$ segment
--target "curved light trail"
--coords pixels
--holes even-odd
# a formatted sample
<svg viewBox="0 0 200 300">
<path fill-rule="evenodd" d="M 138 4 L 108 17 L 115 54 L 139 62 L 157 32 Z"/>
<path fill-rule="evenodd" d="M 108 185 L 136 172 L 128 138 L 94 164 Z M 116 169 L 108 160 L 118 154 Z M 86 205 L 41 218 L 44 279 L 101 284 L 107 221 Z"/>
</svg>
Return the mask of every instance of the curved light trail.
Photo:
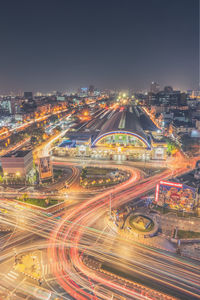
<svg viewBox="0 0 200 300">
<path fill-rule="evenodd" d="M 157 182 L 172 175 L 172 171 L 167 170 L 150 178 L 142 178 L 141 171 L 125 166 L 117 165 L 123 169 L 132 173 L 131 177 L 125 182 L 109 190 L 105 190 L 100 194 L 68 210 L 60 220 L 56 220 L 56 215 L 48 218 L 41 213 L 35 211 L 27 210 L 21 213 L 24 220 L 23 224 L 18 223 L 17 227 L 44 237 L 51 235 L 48 244 L 44 243 L 36 246 L 42 249 L 47 247 L 48 261 L 52 261 L 56 265 L 63 264 L 62 269 L 55 269 L 54 274 L 61 287 L 70 295 L 76 299 L 111 299 L 112 295 L 116 300 L 123 296 L 127 299 L 171 299 L 171 297 L 133 283 L 129 284 L 118 278 L 114 278 L 109 275 L 104 273 L 97 269 L 92 269 L 84 263 L 84 257 L 88 256 L 93 257 L 97 260 L 113 264 L 120 269 L 124 267 L 131 272 L 133 271 L 158 285 L 164 286 L 186 296 L 184 299 L 199 299 L 199 290 L 200 268 L 198 263 L 196 266 L 189 261 L 181 259 L 170 253 L 157 249 L 132 241 L 128 241 L 119 236 L 117 236 L 112 232 L 102 231 L 103 217 L 109 206 L 109 197 L 112 192 L 112 207 L 118 206 L 140 196 L 141 194 L 153 189 Z M 0 219 L 7 224 L 17 225 L 14 217 L 18 209 L 1 199 L 0 205 L 9 210 L 9 214 Z M 185 168 L 180 168 L 173 171 L 173 175 L 186 172 Z M 11 257 L 14 253 L 6 251 L 2 255 L 3 259 Z M 27 248 L 21 247 L 21 252 L 36 248 Z M 113 163 L 107 167 L 114 167 Z M 123 245 L 126 252 L 123 252 Z"/>
<path fill-rule="evenodd" d="M 90 269 L 82 262 L 82 256 L 86 254 L 105 260 L 112 261 L 123 259 L 123 254 L 120 258 L 117 254 L 105 251 L 100 243 L 96 243 L 94 248 L 92 244 L 96 241 L 97 234 L 91 234 L 92 228 L 95 231 L 94 225 L 103 215 L 108 204 L 110 191 L 106 191 L 99 195 L 94 197 L 73 210 L 72 212 L 66 214 L 57 228 L 52 234 L 50 241 L 51 245 L 56 241 L 62 241 L 61 246 L 50 247 L 48 250 L 48 256 L 55 261 L 61 261 L 64 265 L 63 271 L 55 270 L 55 275 L 59 283 L 70 295 L 76 299 L 110 299 L 112 293 L 125 296 L 131 299 L 149 299 L 154 292 L 154 298 L 159 297 L 158 299 L 166 299 L 171 297 L 151 290 L 147 288 L 145 294 L 143 289 L 131 289 L 101 273 Z M 200 272 L 197 268 L 194 273 L 190 271 L 191 266 L 186 266 L 190 269 L 182 273 L 182 268 L 185 268 L 185 264 L 180 264 L 177 258 L 171 258 L 170 264 L 166 259 L 166 254 L 159 253 L 158 257 L 157 266 L 160 266 L 158 273 L 152 265 L 143 263 L 141 268 L 147 268 L 146 275 L 150 280 L 154 280 L 182 293 L 186 294 L 190 297 L 196 297 L 199 291 L 198 281 L 200 276 Z M 154 188 L 156 183 L 161 179 L 171 176 L 171 171 L 166 170 L 160 174 L 156 175 L 149 179 L 145 179 L 138 184 L 134 182 L 140 178 L 140 173 L 136 170 L 129 180 L 112 190 L 113 198 L 113 206 L 125 203 L 145 192 Z M 165 259 L 165 264 L 167 268 L 166 272 L 162 271 L 163 265 L 162 259 Z M 95 292 L 95 288 L 98 284 L 104 288 Z M 184 280 L 184 274 L 192 280 Z M 186 170 L 178 169 L 177 174 Z M 151 250 L 151 255 L 155 255 L 155 250 Z M 129 263 L 134 266 L 135 262 L 131 260 Z M 178 272 L 174 267 L 173 263 L 176 263 Z M 141 244 L 138 249 L 142 250 Z M 159 278 L 162 273 L 163 279 Z M 72 222 L 70 227 L 68 221 Z M 104 238 L 109 238 L 106 234 Z M 170 273 L 170 267 L 173 272 Z M 110 237 L 111 242 L 113 237 Z M 177 279 L 177 286 L 175 283 Z M 89 231 L 89 237 L 87 237 Z"/>
</svg>

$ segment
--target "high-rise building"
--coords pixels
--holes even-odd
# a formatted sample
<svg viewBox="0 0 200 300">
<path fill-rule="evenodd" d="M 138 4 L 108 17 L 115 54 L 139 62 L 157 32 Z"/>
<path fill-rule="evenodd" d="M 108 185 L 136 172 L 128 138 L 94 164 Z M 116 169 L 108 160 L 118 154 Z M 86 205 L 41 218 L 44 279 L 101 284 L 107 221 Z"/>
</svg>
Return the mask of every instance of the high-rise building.
<svg viewBox="0 0 200 300">
<path fill-rule="evenodd" d="M 167 86 L 164 88 L 164 92 L 167 93 L 172 93 L 173 92 L 173 88 L 171 86 Z"/>
<path fill-rule="evenodd" d="M 187 91 L 187 92 L 191 99 L 192 97 L 193 99 L 196 98 L 200 99 L 200 90 L 191 90 Z"/>
<path fill-rule="evenodd" d="M 157 95 L 157 99 L 159 104 L 168 105 L 172 105 L 177 106 L 181 103 L 185 103 L 184 100 L 184 96 L 180 101 L 181 93 L 180 91 L 175 91 L 168 88 L 170 87 L 166 87 L 164 91 L 159 92 Z"/>
<path fill-rule="evenodd" d="M 79 96 L 82 97 L 87 97 L 88 95 L 88 88 L 86 87 L 81 87 L 78 92 Z"/>
<path fill-rule="evenodd" d="M 31 92 L 24 92 L 24 98 L 30 100 L 34 99 L 33 98 L 33 93 Z"/>
<path fill-rule="evenodd" d="M 15 105 L 16 101 L 14 97 L 8 96 L 6 98 L 5 96 L 2 100 L 1 98 L 0 105 L 0 106 L 2 109 L 10 114 L 14 114 L 15 112 Z"/>
<path fill-rule="evenodd" d="M 93 85 L 90 85 L 88 90 L 88 94 L 91 96 L 95 95 L 94 94 L 94 90 L 95 90 Z"/>
<path fill-rule="evenodd" d="M 159 92 L 160 88 L 159 84 L 155 82 L 152 82 L 150 88 L 150 92 L 156 94 Z"/>
</svg>

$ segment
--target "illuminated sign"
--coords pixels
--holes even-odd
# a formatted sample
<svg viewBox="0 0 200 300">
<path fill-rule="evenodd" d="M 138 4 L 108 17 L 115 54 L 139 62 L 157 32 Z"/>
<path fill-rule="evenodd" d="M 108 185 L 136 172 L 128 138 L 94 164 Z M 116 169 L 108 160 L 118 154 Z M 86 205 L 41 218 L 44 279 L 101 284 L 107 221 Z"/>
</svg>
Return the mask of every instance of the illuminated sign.
<svg viewBox="0 0 200 300">
<path fill-rule="evenodd" d="M 172 182 L 164 181 L 160 181 L 160 184 L 171 186 L 176 187 L 182 188 L 184 186 L 181 184 Z"/>
<path fill-rule="evenodd" d="M 134 133 L 127 131 L 113 131 L 111 132 L 105 133 L 95 139 L 95 140 L 92 144 L 92 146 L 95 146 L 95 144 L 105 137 L 109 135 L 119 134 L 126 135 L 130 135 L 136 137 L 148 147 L 148 149 L 151 149 L 151 146 L 150 145 L 145 139 L 138 135 Z"/>
<path fill-rule="evenodd" d="M 52 169 L 51 160 L 50 162 L 50 158 L 49 156 L 47 157 L 41 157 L 39 160 L 39 171 L 40 179 L 44 179 L 51 178 L 53 174 Z"/>
<path fill-rule="evenodd" d="M 156 185 L 155 198 L 155 202 L 160 206 L 169 207 L 167 208 L 178 210 L 191 212 L 194 208 L 196 199 L 196 189 L 180 183 L 171 182 L 167 181 L 161 181 Z"/>
<path fill-rule="evenodd" d="M 157 183 L 156 188 L 155 201 L 158 202 L 159 198 L 159 183 L 158 185 Z"/>
</svg>

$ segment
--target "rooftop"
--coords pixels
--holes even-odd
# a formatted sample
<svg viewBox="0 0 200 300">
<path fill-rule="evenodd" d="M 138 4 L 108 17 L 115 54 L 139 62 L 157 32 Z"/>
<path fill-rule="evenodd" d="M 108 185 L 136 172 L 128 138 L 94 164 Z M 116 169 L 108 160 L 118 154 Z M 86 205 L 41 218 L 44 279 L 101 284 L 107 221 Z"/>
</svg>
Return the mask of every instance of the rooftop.
<svg viewBox="0 0 200 300">
<path fill-rule="evenodd" d="M 102 127 L 95 141 L 104 135 L 107 134 L 114 132 L 117 132 L 124 133 L 122 132 L 134 134 L 138 136 L 144 140 L 148 145 L 149 143 L 149 139 L 145 132 L 146 131 L 155 131 L 159 129 L 156 126 L 149 118 L 142 109 L 137 107 L 131 106 L 125 106 L 127 107 L 122 107 L 118 110 L 114 112 L 112 116 L 108 119 Z"/>
<path fill-rule="evenodd" d="M 20 150 L 16 151 L 10 152 L 6 154 L 3 156 L 1 157 L 15 157 L 17 158 L 24 157 L 30 152 L 32 151 L 30 150 Z"/>
<path fill-rule="evenodd" d="M 195 172 L 195 170 L 193 170 L 183 175 L 179 176 L 172 181 L 176 182 L 181 183 L 189 186 L 194 188 L 198 188 L 199 190 L 200 180 L 200 179 L 196 179 L 194 176 Z"/>
</svg>

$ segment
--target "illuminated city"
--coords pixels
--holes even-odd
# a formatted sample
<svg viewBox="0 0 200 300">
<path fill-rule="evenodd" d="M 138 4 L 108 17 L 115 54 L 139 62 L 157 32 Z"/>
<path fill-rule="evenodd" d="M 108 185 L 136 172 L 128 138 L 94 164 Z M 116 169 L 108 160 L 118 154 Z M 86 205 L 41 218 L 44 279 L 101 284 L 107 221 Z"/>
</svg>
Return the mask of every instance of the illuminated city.
<svg viewBox="0 0 200 300">
<path fill-rule="evenodd" d="M 20 0 L 14 3 L 10 0 L 2 6 L 2 35 L 0 79 L 0 300 L 65 300 L 130 299 L 181 300 L 200 299 L 200 103 L 199 70 L 199 0 L 193 0 L 147 0 L 71 1 L 31 1 Z"/>
</svg>

